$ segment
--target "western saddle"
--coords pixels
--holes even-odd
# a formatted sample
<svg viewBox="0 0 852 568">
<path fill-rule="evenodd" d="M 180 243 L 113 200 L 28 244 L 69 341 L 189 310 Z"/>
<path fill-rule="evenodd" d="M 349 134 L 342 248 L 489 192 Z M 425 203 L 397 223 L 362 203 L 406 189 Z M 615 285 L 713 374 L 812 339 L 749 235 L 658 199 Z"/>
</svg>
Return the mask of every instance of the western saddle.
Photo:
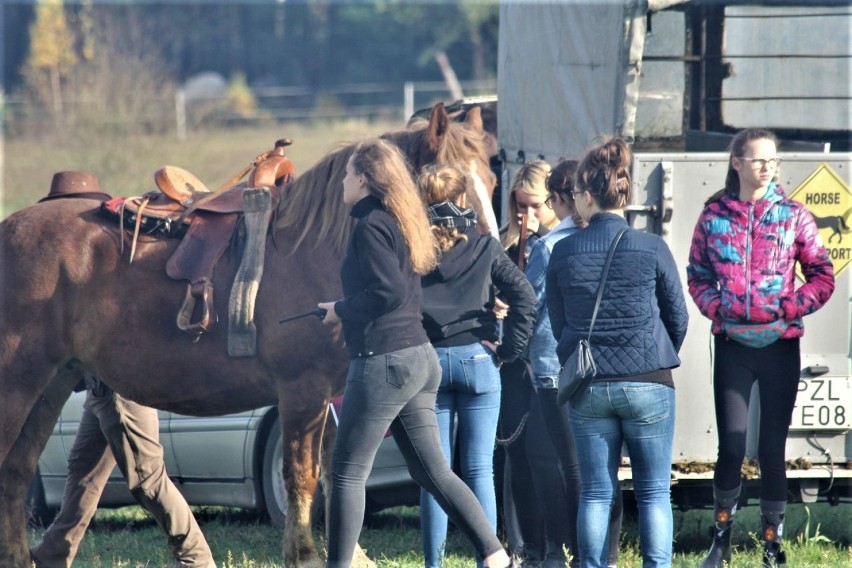
<svg viewBox="0 0 852 568">
<path fill-rule="evenodd" d="M 262 154 L 213 193 L 194 174 L 174 166 L 163 166 L 153 175 L 158 190 L 133 198 L 115 198 L 102 203 L 102 210 L 119 219 L 123 229 L 132 234 L 130 260 L 132 264 L 140 234 L 161 237 L 181 238 L 181 242 L 166 264 L 166 272 L 172 279 L 188 281 L 186 295 L 177 317 L 178 328 L 192 335 L 196 342 L 218 319 L 214 309 L 212 276 L 216 264 L 230 243 L 240 220 L 244 220 L 247 240 L 240 270 L 260 277 L 263 262 L 262 251 L 271 213 L 272 202 L 279 200 L 280 188 L 289 181 L 295 170 L 285 151 L 291 140 L 281 139 L 276 142 L 273 150 Z M 253 314 L 230 314 L 231 319 L 242 320 L 252 328 L 248 331 L 251 341 L 237 340 L 236 356 L 254 355 Z M 253 310 L 254 297 L 242 299 L 232 296 L 229 306 L 248 306 Z M 234 350 L 234 329 L 232 325 L 229 329 L 229 352 Z M 260 249 L 260 254 L 247 254 L 249 246 Z M 254 294 L 257 287 L 248 286 L 246 293 Z M 244 266 L 248 260 L 260 266 Z M 250 172 L 248 180 L 240 184 L 241 179 Z M 122 231 L 122 255 L 124 247 L 124 235 Z"/>
</svg>

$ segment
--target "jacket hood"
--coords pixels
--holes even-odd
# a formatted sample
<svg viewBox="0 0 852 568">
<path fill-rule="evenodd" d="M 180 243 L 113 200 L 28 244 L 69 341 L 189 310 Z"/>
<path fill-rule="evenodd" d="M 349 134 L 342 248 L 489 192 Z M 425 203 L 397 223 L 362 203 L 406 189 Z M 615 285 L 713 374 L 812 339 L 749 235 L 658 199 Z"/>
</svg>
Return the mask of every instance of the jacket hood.
<svg viewBox="0 0 852 568">
<path fill-rule="evenodd" d="M 780 201 L 786 197 L 785 192 L 781 186 L 775 182 L 771 182 L 767 188 L 763 196 L 755 201 L 754 203 L 758 203 L 762 202 L 767 203 L 774 203 Z M 738 207 L 747 207 L 750 201 L 741 201 L 739 198 L 737 193 L 732 191 L 727 191 L 722 198 L 729 206 Z"/>
<path fill-rule="evenodd" d="M 774 182 L 772 182 L 762 197 L 753 201 L 741 201 L 736 193 L 727 192 L 716 204 L 717 210 L 724 211 L 734 219 L 741 219 L 743 223 L 748 218 L 751 211 L 755 218 L 761 219 L 780 202 L 786 197 L 783 188 Z"/>
<path fill-rule="evenodd" d="M 476 260 L 485 250 L 483 237 L 488 237 L 479 233 L 474 226 L 464 230 L 465 239 L 460 241 L 451 249 L 443 253 L 437 267 L 431 275 L 437 282 L 444 282 L 454 280 L 466 270 L 475 264 Z M 475 250 L 471 254 L 471 249 Z"/>
</svg>

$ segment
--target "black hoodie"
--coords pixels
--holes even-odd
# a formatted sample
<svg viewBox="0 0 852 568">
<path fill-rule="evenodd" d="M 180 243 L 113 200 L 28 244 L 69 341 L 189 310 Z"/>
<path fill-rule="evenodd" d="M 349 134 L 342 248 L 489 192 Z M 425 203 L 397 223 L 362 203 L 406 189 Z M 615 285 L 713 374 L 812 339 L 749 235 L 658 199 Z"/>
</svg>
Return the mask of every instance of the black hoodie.
<svg viewBox="0 0 852 568">
<path fill-rule="evenodd" d="M 510 307 L 504 325 L 502 341 L 496 353 L 502 361 L 512 361 L 523 352 L 531 336 L 535 320 L 535 297 L 533 289 L 523 274 L 504 252 L 499 242 L 489 235 L 481 234 L 472 227 L 465 230 L 466 240 L 461 240 L 451 249 L 444 253 L 437 268 L 422 278 L 423 298 L 423 324 L 431 342 L 437 347 L 469 345 L 483 340 L 496 341 L 496 319 L 493 313 L 495 291 Z"/>
</svg>

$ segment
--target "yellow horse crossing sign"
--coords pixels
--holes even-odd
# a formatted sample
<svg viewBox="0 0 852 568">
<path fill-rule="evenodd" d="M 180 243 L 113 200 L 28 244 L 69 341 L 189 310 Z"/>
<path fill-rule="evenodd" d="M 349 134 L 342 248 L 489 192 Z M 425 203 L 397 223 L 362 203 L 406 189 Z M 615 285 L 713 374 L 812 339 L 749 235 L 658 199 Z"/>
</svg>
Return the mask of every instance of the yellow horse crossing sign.
<svg viewBox="0 0 852 568">
<path fill-rule="evenodd" d="M 790 198 L 804 204 L 814 216 L 819 232 L 833 265 L 836 277 L 852 263 L 852 193 L 848 184 L 824 162 L 789 195 Z"/>
</svg>

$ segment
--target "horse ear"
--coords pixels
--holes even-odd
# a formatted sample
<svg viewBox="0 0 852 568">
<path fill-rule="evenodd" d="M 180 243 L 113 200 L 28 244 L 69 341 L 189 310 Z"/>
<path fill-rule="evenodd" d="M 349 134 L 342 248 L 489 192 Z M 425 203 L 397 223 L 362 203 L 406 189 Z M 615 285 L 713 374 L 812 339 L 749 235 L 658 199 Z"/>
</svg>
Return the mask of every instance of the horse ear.
<svg viewBox="0 0 852 568">
<path fill-rule="evenodd" d="M 465 118 L 465 122 L 473 128 L 478 132 L 482 132 L 484 128 L 481 113 L 481 107 L 475 106 L 468 111 Z"/>
<path fill-rule="evenodd" d="M 449 117 L 443 103 L 439 102 L 433 107 L 430 118 L 428 130 L 429 136 L 429 142 L 432 148 L 438 148 L 443 137 L 445 136 L 449 126 Z"/>
</svg>

